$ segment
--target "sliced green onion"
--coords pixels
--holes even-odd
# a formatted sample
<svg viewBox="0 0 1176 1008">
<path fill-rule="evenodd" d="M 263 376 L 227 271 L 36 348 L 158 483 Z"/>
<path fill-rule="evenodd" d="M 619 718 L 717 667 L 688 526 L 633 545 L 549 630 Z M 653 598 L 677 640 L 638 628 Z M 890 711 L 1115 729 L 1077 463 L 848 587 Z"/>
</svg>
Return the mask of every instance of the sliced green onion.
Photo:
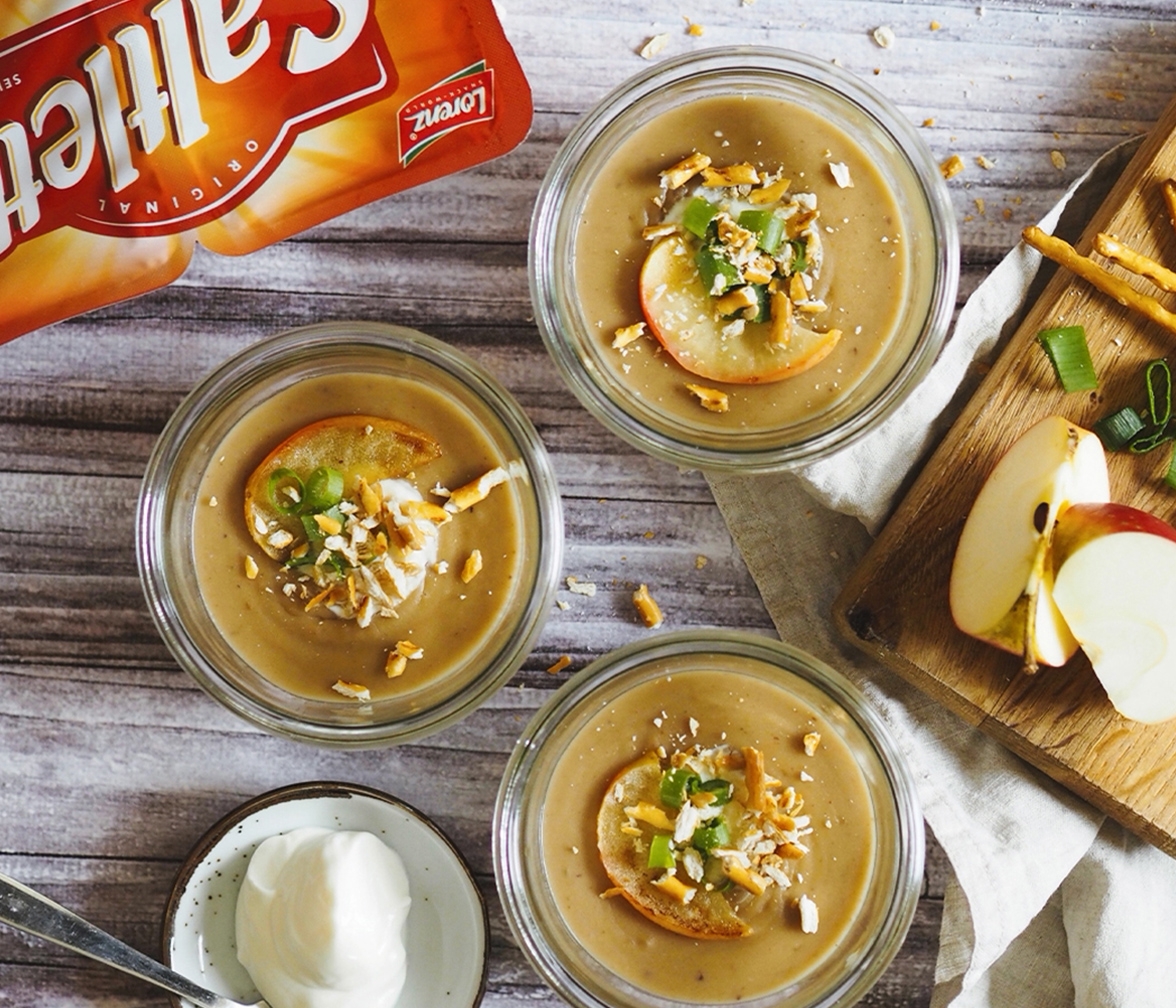
<svg viewBox="0 0 1176 1008">
<path fill-rule="evenodd" d="M 342 500 L 345 480 L 341 471 L 330 467 L 322 466 L 313 471 L 306 481 L 302 509 L 304 513 L 324 512 Z"/>
<path fill-rule="evenodd" d="M 1169 460 L 1169 464 L 1163 480 L 1167 486 L 1172 489 L 1176 489 L 1176 448 L 1174 448 Z"/>
<path fill-rule="evenodd" d="M 1172 431 L 1170 427 L 1162 427 L 1158 428 L 1149 426 L 1138 435 L 1131 440 L 1128 447 L 1130 452 L 1136 454 L 1141 454 L 1149 452 L 1163 444 L 1176 439 L 1176 432 Z"/>
<path fill-rule="evenodd" d="M 1167 425 L 1172 415 L 1172 378 L 1170 369 L 1165 359 L 1157 359 L 1148 363 L 1145 370 L 1145 380 L 1148 396 L 1148 407 L 1151 423 L 1161 428 Z"/>
<path fill-rule="evenodd" d="M 1146 426 L 1137 411 L 1132 406 L 1126 406 L 1115 412 L 1102 418 L 1093 424 L 1092 429 L 1102 442 L 1105 448 L 1110 451 L 1117 451 L 1129 444 Z"/>
<path fill-rule="evenodd" d="M 698 777 L 686 768 L 669 769 L 663 774 L 660 784 L 659 795 L 662 803 L 672 808 L 681 808 L 692 789 L 691 785 L 698 782 Z"/>
<path fill-rule="evenodd" d="M 267 485 L 268 494 L 273 505 L 278 511 L 284 514 L 290 514 L 300 510 L 304 496 L 304 489 L 303 484 L 297 473 L 288 468 L 279 468 L 270 475 Z"/>
<path fill-rule="evenodd" d="M 730 835 L 725 822 L 721 819 L 717 819 L 710 824 L 698 827 L 693 834 L 691 842 L 696 849 L 705 854 L 716 848 L 726 846 L 730 841 Z"/>
<path fill-rule="evenodd" d="M 653 868 L 672 869 L 675 865 L 675 856 L 672 844 L 672 836 L 667 833 L 656 833 L 651 840 L 647 863 L 647 867 Z"/>
<path fill-rule="evenodd" d="M 738 225 L 756 234 L 757 246 L 768 255 L 775 255 L 780 246 L 784 232 L 784 221 L 771 210 L 748 209 L 741 212 L 738 218 Z"/>
<path fill-rule="evenodd" d="M 715 798 L 715 803 L 721 805 L 728 803 L 732 798 L 734 787 L 732 782 L 719 778 L 703 781 L 699 784 L 696 790 L 713 794 Z"/>
<path fill-rule="evenodd" d="M 738 268 L 720 252 L 716 246 L 709 244 L 703 244 L 696 254 L 696 262 L 704 290 L 707 294 L 714 296 L 721 294 L 741 281 Z"/>
<path fill-rule="evenodd" d="M 705 238 L 710 223 L 719 211 L 719 207 L 715 204 L 700 196 L 695 196 L 685 209 L 682 222 L 684 227 L 699 238 Z"/>
<path fill-rule="evenodd" d="M 798 239 L 793 239 L 788 242 L 793 252 L 793 256 L 790 273 L 804 272 L 808 267 L 807 252 L 807 247 L 805 243 Z"/>
<path fill-rule="evenodd" d="M 1066 392 L 1097 389 L 1098 381 L 1091 358 L 1084 328 L 1079 325 L 1075 325 L 1039 331 L 1037 339 L 1054 368 L 1058 380 Z"/>
</svg>

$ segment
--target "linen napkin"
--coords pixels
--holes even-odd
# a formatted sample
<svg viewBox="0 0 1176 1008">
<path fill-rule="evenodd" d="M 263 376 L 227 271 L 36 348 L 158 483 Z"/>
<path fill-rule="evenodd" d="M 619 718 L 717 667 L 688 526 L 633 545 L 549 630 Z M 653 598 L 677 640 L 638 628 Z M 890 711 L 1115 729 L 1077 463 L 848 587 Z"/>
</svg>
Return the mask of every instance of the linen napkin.
<svg viewBox="0 0 1176 1008">
<path fill-rule="evenodd" d="M 789 473 L 754 476 L 708 475 L 712 491 L 782 638 L 808 650 L 846 673 L 861 688 L 891 728 L 914 773 L 925 817 L 950 862 L 932 1008 L 1172 1008 L 1176 1003 L 1176 959 L 1169 950 L 1176 939 L 1176 861 L 1141 841 L 837 636 L 829 619 L 833 601 L 902 493 L 913 468 L 941 438 L 978 382 L 982 364 L 1013 329 L 1036 290 L 1040 255 L 1019 244 L 974 292 L 960 312 L 951 338 L 919 388 L 882 427 L 832 458 Z M 1073 185 L 1040 226 L 1073 240 L 1135 151 L 1137 139 L 1110 151 Z"/>
</svg>

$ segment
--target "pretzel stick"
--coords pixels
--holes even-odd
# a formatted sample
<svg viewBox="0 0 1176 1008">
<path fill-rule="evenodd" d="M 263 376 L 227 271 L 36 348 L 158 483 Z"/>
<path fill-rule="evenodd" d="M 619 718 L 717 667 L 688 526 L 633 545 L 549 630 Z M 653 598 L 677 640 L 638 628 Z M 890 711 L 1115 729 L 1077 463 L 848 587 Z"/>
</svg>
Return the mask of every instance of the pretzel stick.
<svg viewBox="0 0 1176 1008">
<path fill-rule="evenodd" d="M 1153 298 L 1137 291 L 1127 282 L 1112 274 L 1096 262 L 1077 253 L 1075 249 L 1063 240 L 1047 234 L 1035 226 L 1029 226 L 1021 233 L 1024 241 L 1047 257 L 1067 268 L 1122 305 L 1138 311 L 1170 332 L 1176 334 L 1176 314 L 1169 311 Z"/>
<path fill-rule="evenodd" d="M 1176 292 L 1176 273 L 1147 256 L 1138 252 L 1111 236 L 1104 233 L 1098 233 L 1093 244 L 1099 253 L 1128 270 L 1151 281 L 1163 290 L 1169 292 Z"/>
<path fill-rule="evenodd" d="M 1176 180 L 1172 179 L 1166 179 L 1161 184 L 1161 189 L 1168 212 L 1169 220 L 1175 230 L 1176 228 Z"/>
</svg>

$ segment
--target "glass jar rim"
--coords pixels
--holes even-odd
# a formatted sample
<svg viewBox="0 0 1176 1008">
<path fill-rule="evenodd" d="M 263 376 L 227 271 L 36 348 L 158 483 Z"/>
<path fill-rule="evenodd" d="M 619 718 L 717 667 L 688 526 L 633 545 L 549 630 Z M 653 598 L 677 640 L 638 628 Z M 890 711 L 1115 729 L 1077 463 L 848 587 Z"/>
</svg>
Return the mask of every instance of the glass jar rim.
<svg viewBox="0 0 1176 1008">
<path fill-rule="evenodd" d="M 541 184 L 531 221 L 528 266 L 531 299 L 541 336 L 562 377 L 585 408 L 610 431 L 641 450 L 674 464 L 718 472 L 748 473 L 787 470 L 821 459 L 860 440 L 895 411 L 926 375 L 947 338 L 959 279 L 958 231 L 943 175 L 918 131 L 890 101 L 849 72 L 803 53 L 763 46 L 729 46 L 680 55 L 653 66 L 617 86 L 586 112 L 560 147 Z M 598 377 L 600 364 L 583 361 L 559 304 L 556 261 L 562 197 L 583 158 L 626 110 L 693 79 L 753 73 L 768 75 L 812 85 L 862 112 L 895 146 L 918 189 L 935 235 L 935 258 L 932 288 L 916 342 L 901 366 L 865 404 L 829 428 L 778 444 L 741 446 L 737 436 L 716 447 L 646 425 L 606 390 Z"/>
<path fill-rule="evenodd" d="M 432 336 L 405 327 L 366 321 L 334 321 L 300 327 L 274 334 L 235 353 L 203 377 L 184 398 L 165 425 L 147 461 L 136 510 L 136 552 L 139 575 L 154 624 L 177 663 L 213 698 L 246 720 L 274 734 L 316 744 L 345 748 L 369 748 L 404 742 L 427 735 L 463 718 L 507 681 L 524 660 L 542 628 L 555 595 L 562 563 L 563 523 L 559 494 L 550 460 L 534 426 L 510 393 L 481 365 L 456 348 Z M 515 615 L 514 627 L 480 673 L 455 692 L 405 717 L 384 721 L 345 723 L 296 716 L 244 690 L 207 656 L 179 610 L 167 574 L 164 537 L 173 498 L 169 483 L 186 447 L 211 420 L 247 390 L 265 382 L 292 364 L 325 360 L 350 350 L 397 353 L 412 357 L 456 380 L 497 419 L 519 452 L 538 523 L 533 583 L 525 605 Z M 201 617 L 215 630 L 209 614 Z"/>
<path fill-rule="evenodd" d="M 871 988 L 899 950 L 913 920 L 921 890 L 925 851 L 924 825 L 913 776 L 891 731 L 858 688 L 834 668 L 791 644 L 742 630 L 693 629 L 659 633 L 623 646 L 599 658 L 567 681 L 536 713 L 519 736 L 505 770 L 495 804 L 492 838 L 493 863 L 499 895 L 511 930 L 530 963 L 551 987 L 576 1008 L 613 1008 L 612 1004 L 589 992 L 548 946 L 542 936 L 522 864 L 535 851 L 523 849 L 524 831 L 521 821 L 530 772 L 542 755 L 544 746 L 567 717 L 585 708 L 598 709 L 613 698 L 608 688 L 618 679 L 661 660 L 697 654 L 745 656 L 806 681 L 845 713 L 869 744 L 886 781 L 886 795 L 893 803 L 898 850 L 887 911 L 858 962 L 840 979 L 804 1002 L 788 1002 L 796 1008 L 848 1008 Z M 736 1003 L 753 1008 L 771 1008 L 779 1003 L 780 991 L 711 1008 L 729 1008 Z M 641 991 L 650 1008 L 686 1008 L 684 1003 Z"/>
</svg>

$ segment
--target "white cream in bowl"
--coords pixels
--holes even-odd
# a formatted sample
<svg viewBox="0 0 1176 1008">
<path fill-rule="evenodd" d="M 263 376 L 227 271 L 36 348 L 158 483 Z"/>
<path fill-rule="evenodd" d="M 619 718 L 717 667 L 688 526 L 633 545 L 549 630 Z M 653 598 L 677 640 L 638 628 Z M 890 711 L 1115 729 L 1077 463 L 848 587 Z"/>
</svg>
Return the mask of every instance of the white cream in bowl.
<svg viewBox="0 0 1176 1008">
<path fill-rule="evenodd" d="M 238 958 L 272 1008 L 345 1008 L 360 1004 L 368 1008 L 393 1008 L 406 979 L 405 925 L 411 903 L 408 879 L 399 856 L 371 832 L 306 827 L 266 839 L 253 854 L 237 901 L 236 924 Z"/>
</svg>

